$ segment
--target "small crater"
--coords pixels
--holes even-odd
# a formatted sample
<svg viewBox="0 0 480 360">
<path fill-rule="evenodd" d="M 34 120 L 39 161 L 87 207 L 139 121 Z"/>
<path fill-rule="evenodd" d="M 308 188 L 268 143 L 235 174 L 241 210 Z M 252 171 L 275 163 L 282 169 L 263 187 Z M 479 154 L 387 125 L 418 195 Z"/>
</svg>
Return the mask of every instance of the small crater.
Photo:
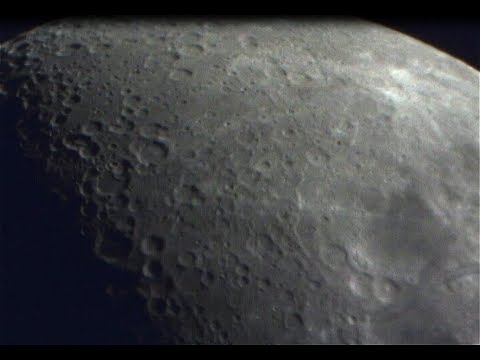
<svg viewBox="0 0 480 360">
<path fill-rule="evenodd" d="M 81 101 L 81 97 L 79 96 L 81 95 L 75 94 L 71 96 L 71 100 L 75 103 L 80 103 Z"/>
<path fill-rule="evenodd" d="M 262 278 L 264 279 L 259 279 L 257 282 L 258 288 L 263 291 L 265 291 L 271 287 L 272 285 L 271 280 L 268 278 Z"/>
<path fill-rule="evenodd" d="M 162 278 L 164 272 L 163 270 L 163 266 L 161 262 L 155 259 L 149 259 L 143 266 L 142 271 L 144 276 L 145 276 L 152 279 L 158 279 Z"/>
<path fill-rule="evenodd" d="M 162 236 L 156 235 L 151 235 L 143 240 L 141 244 L 141 249 L 144 254 L 148 256 L 152 256 L 155 257 L 161 255 L 164 250 L 166 245 L 166 241 L 165 240 Z"/>
<path fill-rule="evenodd" d="M 187 45 L 180 48 L 179 51 L 182 54 L 188 56 L 202 56 L 205 51 L 204 47 L 198 44 L 190 44 L 192 45 Z"/>
<path fill-rule="evenodd" d="M 112 230 L 101 237 L 97 240 L 96 247 L 96 251 L 98 255 L 102 257 L 107 261 L 118 261 L 125 262 L 131 252 L 132 247 L 132 243 L 128 237 L 124 236 L 120 231 Z"/>
<path fill-rule="evenodd" d="M 449 291 L 459 294 L 467 294 L 471 298 L 478 297 L 478 286 L 480 281 L 478 272 L 470 272 L 465 273 L 458 276 L 452 277 L 446 281 L 446 285 Z"/>
<path fill-rule="evenodd" d="M 243 264 L 236 266 L 235 271 L 236 274 L 240 276 L 243 276 L 248 275 L 249 271 L 249 267 L 247 265 Z"/>
<path fill-rule="evenodd" d="M 300 313 L 287 313 L 285 319 L 285 328 L 288 329 L 296 329 L 304 326 L 304 320 Z"/>
<path fill-rule="evenodd" d="M 115 177 L 113 173 L 109 172 L 103 172 L 96 180 L 96 185 L 95 189 L 98 194 L 113 194 L 118 193 L 124 190 L 124 181 L 119 180 Z"/>
<path fill-rule="evenodd" d="M 322 260 L 326 265 L 332 269 L 341 269 L 345 267 L 347 263 L 347 252 L 344 248 L 339 245 L 333 244 L 324 244 L 320 250 Z"/>
<path fill-rule="evenodd" d="M 373 282 L 373 290 L 375 297 L 383 303 L 391 303 L 395 298 L 400 289 L 398 284 L 392 280 L 385 278 L 375 279 Z"/>
<path fill-rule="evenodd" d="M 248 35 L 243 34 L 239 36 L 239 41 L 242 47 L 247 48 L 251 48 L 255 49 L 258 48 L 259 44 L 258 40 L 255 37 Z"/>
<path fill-rule="evenodd" d="M 169 145 L 166 140 L 162 139 L 158 139 L 146 144 L 141 150 L 139 154 L 139 161 L 146 165 L 152 165 L 157 164 L 163 160 L 168 156 L 169 152 Z"/>
<path fill-rule="evenodd" d="M 86 204 L 84 204 L 81 206 L 80 213 L 84 216 L 90 219 L 92 219 L 97 215 L 98 211 L 98 207 L 93 202 L 89 202 Z"/>
<path fill-rule="evenodd" d="M 283 136 L 288 138 L 296 135 L 297 133 L 295 129 L 291 128 L 288 128 L 281 131 L 281 132 Z"/>
<path fill-rule="evenodd" d="M 183 185 L 183 186 L 175 188 L 174 193 L 174 198 L 176 203 L 186 205 L 190 208 L 194 208 L 199 206 L 205 202 L 205 196 L 202 192 L 197 186 L 193 185 L 187 186 L 189 185 Z"/>
<path fill-rule="evenodd" d="M 122 110 L 122 114 L 123 112 L 126 113 L 128 115 L 132 115 L 136 112 L 135 111 L 133 108 L 126 106 L 128 107 L 126 107 Z"/>
<path fill-rule="evenodd" d="M 169 75 L 171 79 L 179 81 L 184 80 L 190 80 L 193 76 L 193 71 L 189 69 L 181 68 L 177 69 L 174 69 Z"/>
<path fill-rule="evenodd" d="M 249 240 L 247 244 L 248 250 L 253 254 L 263 259 L 273 258 L 277 258 L 283 255 L 283 252 L 280 246 L 274 241 L 273 237 L 269 234 L 261 234 L 258 238 Z"/>
<path fill-rule="evenodd" d="M 352 293 L 362 298 L 371 298 L 372 285 L 373 279 L 370 275 L 361 273 L 356 273 L 351 275 L 349 280 L 348 285 Z"/>
<path fill-rule="evenodd" d="M 77 50 L 83 47 L 83 45 L 79 43 L 73 43 L 69 45 L 69 47 L 75 50 Z"/>
<path fill-rule="evenodd" d="M 250 282 L 250 280 L 248 276 L 241 276 L 239 280 L 239 286 L 242 287 L 248 285 Z"/>
<path fill-rule="evenodd" d="M 181 305 L 173 298 L 168 298 L 166 304 L 167 304 L 166 309 L 166 313 L 169 315 L 173 316 L 177 316 L 181 313 L 182 309 Z"/>
<path fill-rule="evenodd" d="M 172 52 L 168 54 L 173 61 L 178 61 L 181 57 L 181 55 L 177 52 Z"/>
<path fill-rule="evenodd" d="M 177 260 L 180 265 L 187 268 L 190 268 L 194 266 L 196 258 L 195 254 L 193 252 L 187 251 L 189 252 L 183 252 L 183 253 L 179 255 Z"/>
<path fill-rule="evenodd" d="M 317 152 L 311 151 L 307 151 L 306 154 L 306 158 L 308 162 L 312 165 L 316 167 L 320 167 L 325 166 L 325 164 L 329 161 L 331 157 L 329 153 L 326 151 L 322 149 L 318 149 L 318 151 Z"/>
<path fill-rule="evenodd" d="M 212 286 L 215 280 L 215 278 L 214 274 L 210 271 L 203 271 L 201 277 L 201 284 L 206 288 L 208 288 Z"/>
<path fill-rule="evenodd" d="M 221 329 L 221 325 L 219 321 L 217 320 L 213 320 L 210 324 L 210 329 L 215 332 L 219 331 Z"/>
<path fill-rule="evenodd" d="M 132 94 L 131 99 L 133 102 L 137 103 L 141 102 L 142 98 L 138 95 L 133 95 Z"/>
<path fill-rule="evenodd" d="M 101 123 L 97 121 L 93 121 L 91 122 L 87 123 L 89 124 L 82 125 L 81 130 L 82 134 L 89 136 L 92 136 L 96 134 L 101 131 L 102 131 L 103 127 L 102 123 Z"/>
<path fill-rule="evenodd" d="M 263 160 L 261 161 L 255 165 L 254 169 L 262 173 L 268 172 L 272 167 L 272 163 L 268 160 Z"/>
<path fill-rule="evenodd" d="M 58 114 L 52 121 L 52 126 L 59 126 L 64 125 L 67 121 L 67 116 L 63 114 Z"/>
<path fill-rule="evenodd" d="M 82 158 L 87 159 L 94 157 L 99 153 L 100 149 L 99 145 L 92 141 L 88 136 L 82 135 L 69 135 L 63 139 L 63 143 L 67 148 L 76 151 Z"/>
</svg>

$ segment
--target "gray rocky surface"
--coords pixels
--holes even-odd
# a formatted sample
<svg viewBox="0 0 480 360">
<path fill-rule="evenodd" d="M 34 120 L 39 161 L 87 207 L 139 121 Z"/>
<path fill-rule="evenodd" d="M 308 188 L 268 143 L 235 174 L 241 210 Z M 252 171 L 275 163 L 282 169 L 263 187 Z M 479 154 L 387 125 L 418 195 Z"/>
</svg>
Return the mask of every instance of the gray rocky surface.
<svg viewBox="0 0 480 360">
<path fill-rule="evenodd" d="M 140 274 L 138 286 L 153 321 L 164 321 L 178 343 L 478 343 L 479 335 L 479 115 L 479 74 L 473 68 L 416 40 L 371 23 L 347 19 L 312 21 L 77 20 L 46 24 L 0 46 L 0 95 L 4 103 L 14 101 L 22 107 L 17 130 L 26 156 L 38 158 L 55 189 L 66 197 L 80 197 L 83 232 L 95 240 L 95 252 L 105 261 Z"/>
</svg>

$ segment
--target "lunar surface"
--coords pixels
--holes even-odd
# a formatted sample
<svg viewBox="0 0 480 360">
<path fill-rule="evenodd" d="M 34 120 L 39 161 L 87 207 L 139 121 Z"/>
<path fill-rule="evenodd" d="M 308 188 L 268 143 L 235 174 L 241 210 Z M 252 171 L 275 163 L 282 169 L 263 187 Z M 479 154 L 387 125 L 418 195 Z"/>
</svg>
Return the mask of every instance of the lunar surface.
<svg viewBox="0 0 480 360">
<path fill-rule="evenodd" d="M 0 93 L 2 106 L 15 109 L 13 118 L 0 119 L 16 124 L 20 144 L 26 157 L 36 159 L 49 188 L 68 200 L 81 201 L 79 231 L 96 242 L 93 250 L 103 261 L 138 274 L 137 291 L 144 297 L 146 308 L 161 337 L 170 334 L 170 342 L 192 344 L 334 344 L 479 343 L 479 73 L 467 65 L 427 45 L 389 29 L 354 19 L 317 20 L 134 20 L 70 19 L 41 26 L 0 46 Z"/>
</svg>

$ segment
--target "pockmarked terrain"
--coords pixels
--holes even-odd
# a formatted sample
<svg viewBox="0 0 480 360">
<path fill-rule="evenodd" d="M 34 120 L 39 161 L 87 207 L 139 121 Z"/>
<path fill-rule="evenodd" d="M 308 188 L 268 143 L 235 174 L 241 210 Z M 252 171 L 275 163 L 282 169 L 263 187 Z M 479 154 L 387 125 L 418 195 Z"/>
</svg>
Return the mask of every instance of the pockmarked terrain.
<svg viewBox="0 0 480 360">
<path fill-rule="evenodd" d="M 113 266 L 125 268 L 138 275 L 137 287 L 153 320 L 178 343 L 224 344 L 379 343 L 479 343 L 479 73 L 464 63 L 404 35 L 370 23 L 349 19 L 309 21 L 279 20 L 137 20 L 69 19 L 41 26 L 0 46 L 0 103 L 18 107 L 18 118 L 0 118 L 17 124 L 19 142 L 26 157 L 37 158 L 49 180 L 49 187 L 65 198 L 79 200 L 82 232 L 95 240 L 95 253 Z"/>
</svg>

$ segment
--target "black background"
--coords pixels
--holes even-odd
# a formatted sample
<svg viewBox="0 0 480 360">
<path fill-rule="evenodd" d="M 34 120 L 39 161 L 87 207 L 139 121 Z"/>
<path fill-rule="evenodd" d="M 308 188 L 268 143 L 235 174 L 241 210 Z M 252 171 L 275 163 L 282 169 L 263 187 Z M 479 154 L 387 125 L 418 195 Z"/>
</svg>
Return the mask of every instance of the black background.
<svg viewBox="0 0 480 360">
<path fill-rule="evenodd" d="M 133 275 L 116 270 L 95 258 L 90 241 L 80 236 L 75 218 L 78 208 L 76 203 L 65 204 L 45 192 L 41 180 L 35 176 L 35 165 L 23 159 L 16 145 L 13 124 L 3 120 L 15 117 L 16 108 L 6 108 L 0 114 L 0 158 L 1 162 L 0 189 L 0 344 L 131 344 L 138 340 L 131 330 L 143 326 L 147 315 L 140 312 L 144 303 L 139 297 L 129 293 L 119 296 L 114 302 L 105 294 L 105 289 L 111 282 L 121 288 L 135 282 Z M 478 23 L 472 18 L 453 18 L 403 17 L 359 15 L 366 18 L 408 34 L 447 52 L 474 67 L 479 68 L 480 37 Z M 60 16 L 30 16 L 0 17 L 0 42 Z M 147 337 L 143 342 L 152 343 Z"/>
</svg>

